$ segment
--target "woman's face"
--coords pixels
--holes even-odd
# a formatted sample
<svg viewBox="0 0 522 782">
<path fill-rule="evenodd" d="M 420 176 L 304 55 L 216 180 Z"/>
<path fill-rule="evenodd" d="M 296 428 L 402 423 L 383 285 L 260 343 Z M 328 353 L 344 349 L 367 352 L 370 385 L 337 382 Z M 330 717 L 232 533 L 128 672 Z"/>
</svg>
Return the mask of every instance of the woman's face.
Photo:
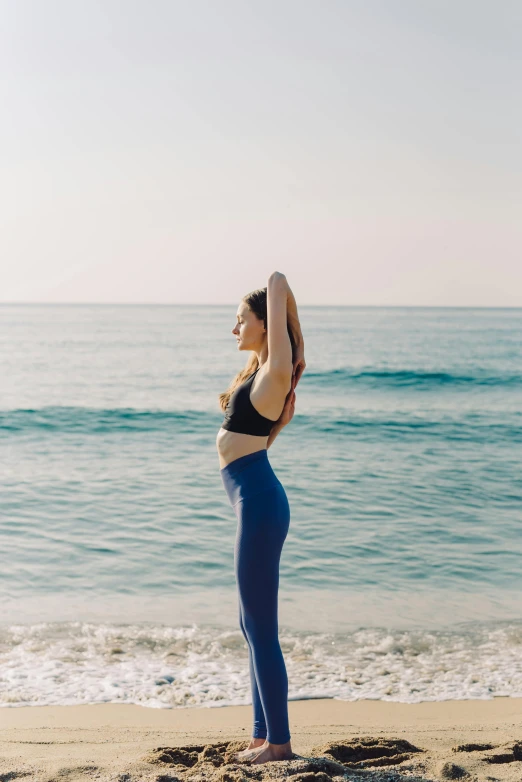
<svg viewBox="0 0 522 782">
<path fill-rule="evenodd" d="M 237 340 L 237 346 L 239 350 L 254 350 L 259 349 L 263 341 L 263 336 L 265 332 L 263 320 L 258 319 L 256 315 L 252 312 L 244 302 L 241 302 L 237 311 L 236 318 L 236 323 L 232 331 Z"/>
</svg>

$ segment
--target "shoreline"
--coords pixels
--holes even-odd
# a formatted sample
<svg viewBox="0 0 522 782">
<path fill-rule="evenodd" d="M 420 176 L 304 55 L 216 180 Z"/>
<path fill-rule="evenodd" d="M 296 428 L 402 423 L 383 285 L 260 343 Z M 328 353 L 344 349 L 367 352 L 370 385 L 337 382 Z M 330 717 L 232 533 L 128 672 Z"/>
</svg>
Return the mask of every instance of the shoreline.
<svg viewBox="0 0 522 782">
<path fill-rule="evenodd" d="M 504 780 L 514 782 L 522 781 L 522 698 L 496 697 L 491 700 L 427 701 L 413 704 L 374 700 L 344 701 L 325 699 L 288 701 L 294 760 L 255 765 L 259 779 L 283 778 L 291 766 L 296 780 L 295 764 L 309 768 L 312 756 L 316 765 L 323 763 L 325 776 L 319 779 L 341 779 L 339 760 L 355 759 L 354 748 L 359 746 L 359 767 L 369 779 L 384 779 L 383 772 L 399 774 L 396 778 L 440 780 L 457 777 L 459 767 L 468 772 L 470 781 Z M 229 749 L 242 748 L 249 742 L 252 713 L 252 705 L 205 708 L 154 709 L 136 705 L 107 703 L 69 706 L 28 706 L 0 708 L 0 779 L 46 780 L 66 779 L 70 782 L 89 779 L 104 780 L 135 780 L 246 779 L 242 772 L 253 766 L 231 764 L 223 777 L 227 746 L 217 747 L 220 760 L 215 764 L 201 761 L 204 746 L 235 742 Z M 372 750 L 361 755 L 361 739 L 374 739 Z M 188 750 L 169 755 L 158 751 L 159 747 Z M 191 757 L 193 765 L 176 765 L 175 759 Z M 480 747 L 467 751 L 453 749 L 470 743 Z M 199 758 L 189 751 L 190 745 L 199 745 Z"/>
</svg>

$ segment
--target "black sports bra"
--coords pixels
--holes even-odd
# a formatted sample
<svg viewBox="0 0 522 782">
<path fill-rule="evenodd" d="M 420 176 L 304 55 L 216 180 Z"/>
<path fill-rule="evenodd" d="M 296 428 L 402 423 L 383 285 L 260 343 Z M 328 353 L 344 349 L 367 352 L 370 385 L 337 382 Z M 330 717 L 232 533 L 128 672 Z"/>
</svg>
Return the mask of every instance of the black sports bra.
<svg viewBox="0 0 522 782">
<path fill-rule="evenodd" d="M 253 374 L 237 387 L 231 395 L 225 411 L 225 416 L 222 424 L 222 428 L 230 431 L 247 434 L 262 436 L 268 436 L 275 422 L 259 413 L 254 407 L 250 399 L 250 391 L 253 379 L 260 367 Z"/>
</svg>

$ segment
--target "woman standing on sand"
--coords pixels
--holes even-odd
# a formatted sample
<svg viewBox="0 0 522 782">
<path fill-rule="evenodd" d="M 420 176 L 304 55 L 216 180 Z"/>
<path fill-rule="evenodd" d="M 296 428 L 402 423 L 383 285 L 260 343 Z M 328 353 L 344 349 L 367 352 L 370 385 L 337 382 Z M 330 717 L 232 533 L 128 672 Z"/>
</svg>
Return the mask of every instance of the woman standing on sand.
<svg viewBox="0 0 522 782">
<path fill-rule="evenodd" d="M 234 556 L 236 581 L 238 586 L 240 626 L 248 646 L 254 723 L 251 743 L 246 750 L 235 755 L 237 761 L 259 763 L 292 758 L 288 713 L 288 677 L 278 638 L 278 593 L 280 556 L 290 523 L 290 509 L 285 491 L 268 461 L 267 450 L 279 432 L 294 416 L 295 388 L 305 368 L 304 342 L 300 327 L 295 299 L 284 274 L 275 271 L 269 278 L 267 287 L 248 294 L 241 300 L 232 332 L 236 337 L 239 350 L 253 351 L 249 361 L 218 399 L 225 416 L 216 441 L 223 483 L 238 522 Z"/>
</svg>

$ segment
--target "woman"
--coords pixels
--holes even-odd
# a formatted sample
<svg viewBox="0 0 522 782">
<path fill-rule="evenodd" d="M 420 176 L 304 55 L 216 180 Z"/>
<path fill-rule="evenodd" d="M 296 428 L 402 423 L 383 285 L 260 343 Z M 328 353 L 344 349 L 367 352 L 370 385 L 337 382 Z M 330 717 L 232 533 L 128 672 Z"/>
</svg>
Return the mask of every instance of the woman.
<svg viewBox="0 0 522 782">
<path fill-rule="evenodd" d="M 237 321 L 232 331 L 238 341 L 238 349 L 253 351 L 249 361 L 218 399 L 225 416 L 216 440 L 223 483 L 238 521 L 234 555 L 236 581 L 238 586 L 240 627 L 248 645 L 254 724 L 252 738 L 248 748 L 234 757 L 241 762 L 261 763 L 292 758 L 288 714 L 288 677 L 278 638 L 277 606 L 280 556 L 290 523 L 290 509 L 285 491 L 268 461 L 267 450 L 279 432 L 294 416 L 295 388 L 305 367 L 304 346 L 295 300 L 284 274 L 275 271 L 269 278 L 267 288 L 254 291 L 243 298 L 237 311 Z"/>
</svg>

